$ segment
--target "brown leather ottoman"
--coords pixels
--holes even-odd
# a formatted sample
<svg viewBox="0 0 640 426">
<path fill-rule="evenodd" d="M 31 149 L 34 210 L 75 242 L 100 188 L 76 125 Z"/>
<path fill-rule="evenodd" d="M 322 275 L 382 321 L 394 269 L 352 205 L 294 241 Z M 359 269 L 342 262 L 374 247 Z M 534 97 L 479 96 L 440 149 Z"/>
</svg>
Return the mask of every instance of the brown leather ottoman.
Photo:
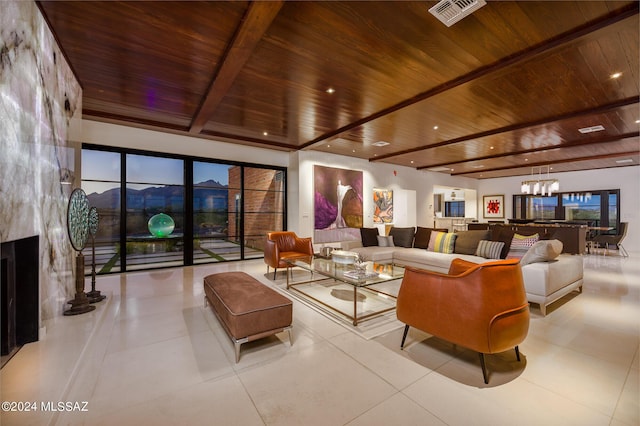
<svg viewBox="0 0 640 426">
<path fill-rule="evenodd" d="M 236 362 L 240 361 L 240 344 L 266 337 L 284 331 L 288 331 L 290 344 L 293 343 L 291 334 L 292 314 L 292 301 L 243 272 L 226 272 L 209 275 L 204 278 L 205 306 L 209 303 L 212 309 L 231 338 L 235 346 Z"/>
</svg>

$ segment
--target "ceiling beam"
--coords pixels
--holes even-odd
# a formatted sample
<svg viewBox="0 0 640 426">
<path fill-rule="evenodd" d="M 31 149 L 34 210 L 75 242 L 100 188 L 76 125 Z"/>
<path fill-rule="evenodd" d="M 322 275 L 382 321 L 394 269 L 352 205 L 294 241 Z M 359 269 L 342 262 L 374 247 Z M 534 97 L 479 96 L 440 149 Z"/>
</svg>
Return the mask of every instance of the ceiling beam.
<svg viewBox="0 0 640 426">
<path fill-rule="evenodd" d="M 281 1 L 255 1 L 250 3 L 248 8 L 241 22 L 220 61 L 220 65 L 215 72 L 208 90 L 193 119 L 189 129 L 190 133 L 200 133 L 222 100 L 265 33 L 285 2 Z"/>
<path fill-rule="evenodd" d="M 576 140 L 563 143 L 559 145 L 553 145 L 523 150 L 514 151 L 493 155 L 489 155 L 466 159 L 462 161 L 440 163 L 424 166 L 417 167 L 416 170 L 421 170 L 445 166 L 451 166 L 465 164 L 470 162 L 501 158 L 530 153 L 558 149 L 572 148 L 574 147 L 613 142 L 640 136 L 640 132 L 636 131 L 619 135 L 608 135 L 588 140 Z"/>
<path fill-rule="evenodd" d="M 527 169 L 534 167 L 544 166 L 554 164 L 568 163 L 613 158 L 627 156 L 638 155 L 638 151 L 629 151 L 627 152 L 622 152 L 589 156 L 578 157 L 555 160 L 551 163 L 548 161 L 532 163 L 525 166 L 521 165 L 516 167 L 510 166 L 500 167 L 486 170 L 484 169 L 480 171 L 473 171 L 453 173 L 449 174 L 452 176 L 462 176 L 472 174 L 483 174 L 488 172 L 492 172 L 504 170 L 518 169 L 522 168 Z"/>
<path fill-rule="evenodd" d="M 610 13 L 603 18 L 580 26 L 573 30 L 552 38 L 488 65 L 476 69 L 455 79 L 449 81 L 368 116 L 352 122 L 340 128 L 331 131 L 301 145 L 300 150 L 305 149 L 345 132 L 392 113 L 482 77 L 507 68 L 521 62 L 532 59 L 541 54 L 567 44 L 597 31 L 625 20 L 640 13 L 636 4 L 632 4 Z M 408 152 L 404 151 L 398 154 L 388 154 L 369 159 L 369 161 L 377 161 Z"/>
<path fill-rule="evenodd" d="M 369 162 L 380 161 L 388 158 L 395 157 L 438 147 L 459 143 L 494 135 L 523 129 L 531 127 L 544 125 L 552 122 L 575 118 L 585 115 L 598 114 L 629 105 L 637 104 L 640 100 L 639 96 L 635 96 L 620 100 L 606 104 L 582 110 L 575 111 L 544 118 L 537 120 L 510 125 L 452 139 L 431 144 L 427 146 L 423 146 L 405 150 L 370 158 Z"/>
</svg>

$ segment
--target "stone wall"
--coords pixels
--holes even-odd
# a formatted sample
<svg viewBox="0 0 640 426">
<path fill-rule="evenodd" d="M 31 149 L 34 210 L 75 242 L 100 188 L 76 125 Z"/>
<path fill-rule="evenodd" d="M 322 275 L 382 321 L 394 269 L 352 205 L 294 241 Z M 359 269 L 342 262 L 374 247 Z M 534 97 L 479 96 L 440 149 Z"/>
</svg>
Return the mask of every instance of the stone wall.
<svg viewBox="0 0 640 426">
<path fill-rule="evenodd" d="M 40 243 L 39 275 L 40 307 L 40 325 L 60 314 L 67 308 L 66 301 L 74 296 L 74 252 L 67 237 L 66 216 L 67 204 L 75 179 L 75 148 L 70 141 L 72 132 L 79 132 L 82 95 L 81 89 L 35 3 L 23 1 L 2 1 L 0 21 L 0 242 L 5 242 L 38 235 Z"/>
</svg>

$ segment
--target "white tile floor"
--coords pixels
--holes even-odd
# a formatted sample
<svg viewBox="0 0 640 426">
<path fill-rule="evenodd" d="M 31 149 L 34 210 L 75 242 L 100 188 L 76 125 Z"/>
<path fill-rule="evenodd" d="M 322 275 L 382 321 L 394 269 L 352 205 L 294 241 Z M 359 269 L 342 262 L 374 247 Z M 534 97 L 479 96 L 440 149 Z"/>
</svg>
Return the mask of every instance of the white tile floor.
<svg viewBox="0 0 640 426">
<path fill-rule="evenodd" d="M 584 293 L 575 293 L 550 306 L 546 318 L 533 306 L 530 333 L 521 347 L 522 362 L 518 363 L 512 351 L 486 357 L 490 374 L 489 386 L 483 383 L 477 354 L 449 344 L 412 329 L 404 352 L 399 350 L 401 328 L 368 341 L 298 301 L 294 301 L 294 345 L 290 348 L 286 333 L 243 346 L 240 363 L 235 364 L 233 346 L 203 301 L 202 278 L 209 273 L 242 269 L 268 284 L 262 260 L 99 277 L 97 288 L 110 296 L 94 312 L 74 317 L 61 317 L 47 323 L 47 335 L 39 342 L 25 346 L 0 372 L 2 401 L 36 402 L 37 412 L 1 412 L 1 425 L 45 424 L 136 425 L 142 424 L 243 425 L 568 425 L 640 425 L 639 393 L 640 253 L 627 257 L 586 255 Z M 80 402 L 70 407 L 80 409 L 84 400 L 88 411 L 50 411 L 57 402 Z"/>
</svg>

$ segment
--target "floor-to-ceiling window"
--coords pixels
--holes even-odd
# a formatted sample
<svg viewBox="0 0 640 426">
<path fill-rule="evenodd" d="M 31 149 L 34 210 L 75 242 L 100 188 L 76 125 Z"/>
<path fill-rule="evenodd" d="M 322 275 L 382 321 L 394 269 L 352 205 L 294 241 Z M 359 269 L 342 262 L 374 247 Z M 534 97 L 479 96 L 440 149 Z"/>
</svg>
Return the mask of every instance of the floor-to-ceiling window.
<svg viewBox="0 0 640 426">
<path fill-rule="evenodd" d="M 184 215 L 185 209 L 184 160 L 180 159 L 160 157 L 149 155 L 126 154 L 126 198 L 125 203 L 126 243 L 126 260 L 127 270 L 142 269 L 158 266 L 179 266 L 184 264 Z"/>
<path fill-rule="evenodd" d="M 96 273 L 115 272 L 121 271 L 120 251 L 121 207 L 121 154 L 114 152 L 82 149 L 82 165 L 81 169 L 82 179 L 81 187 L 88 196 L 91 207 L 96 207 L 99 217 L 99 225 L 95 236 L 89 240 L 83 252 L 85 261 L 85 265 L 90 271 L 92 259 L 92 244 L 95 243 Z"/>
<path fill-rule="evenodd" d="M 102 273 L 254 258 L 262 256 L 264 234 L 269 231 L 283 230 L 286 222 L 286 169 L 252 164 L 222 162 L 217 160 L 125 150 L 87 145 L 82 149 L 82 186 L 88 194 L 90 205 L 98 208 L 100 220 L 97 242 L 99 249 L 97 273 Z M 88 273 L 91 259 L 88 255 L 86 262 Z"/>
<path fill-rule="evenodd" d="M 616 233 L 620 220 L 619 216 L 620 196 L 619 190 L 595 190 L 591 191 L 564 192 L 548 196 L 519 194 L 514 196 L 513 201 L 514 210 L 513 218 L 519 220 L 540 220 L 544 221 L 555 220 L 583 223 L 593 227 L 611 228 L 604 233 Z"/>
</svg>

